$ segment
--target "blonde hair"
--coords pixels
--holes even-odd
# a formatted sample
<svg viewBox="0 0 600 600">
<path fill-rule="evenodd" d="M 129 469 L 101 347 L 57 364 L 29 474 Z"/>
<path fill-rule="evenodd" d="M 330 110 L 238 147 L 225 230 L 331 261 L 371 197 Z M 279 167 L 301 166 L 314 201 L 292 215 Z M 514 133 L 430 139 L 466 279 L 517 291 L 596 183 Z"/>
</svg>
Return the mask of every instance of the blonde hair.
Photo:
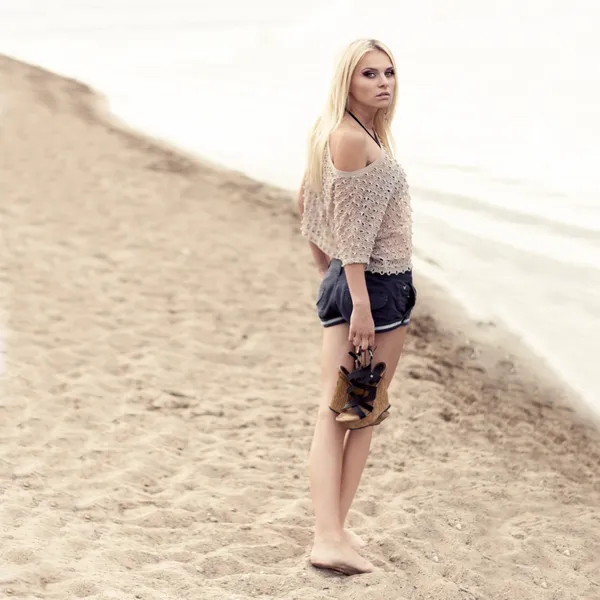
<svg viewBox="0 0 600 600">
<path fill-rule="evenodd" d="M 392 53 L 382 42 L 372 39 L 359 39 L 348 45 L 341 55 L 331 84 L 328 101 L 322 113 L 316 121 L 310 132 L 308 141 L 307 164 L 305 175 L 305 183 L 318 193 L 321 189 L 322 183 L 322 167 L 325 148 L 331 134 L 340 124 L 346 111 L 351 80 L 353 73 L 362 57 L 369 51 L 382 51 L 389 57 L 395 72 L 396 66 Z M 391 125 L 395 110 L 397 94 L 393 94 L 392 103 L 387 107 L 377 111 L 374 121 L 374 129 L 386 149 L 393 155 L 394 149 L 394 142 L 391 130 Z"/>
</svg>

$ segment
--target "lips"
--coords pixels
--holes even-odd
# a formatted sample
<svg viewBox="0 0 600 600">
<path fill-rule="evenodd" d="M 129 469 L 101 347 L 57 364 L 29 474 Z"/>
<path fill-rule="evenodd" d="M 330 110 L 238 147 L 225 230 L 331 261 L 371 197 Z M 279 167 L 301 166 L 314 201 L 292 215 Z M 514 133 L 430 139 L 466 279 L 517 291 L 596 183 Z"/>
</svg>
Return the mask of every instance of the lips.
<svg viewBox="0 0 600 600">
<path fill-rule="evenodd" d="M 388 92 L 383 92 L 379 94 L 378 93 L 376 97 L 390 97 L 390 93 Z"/>
</svg>

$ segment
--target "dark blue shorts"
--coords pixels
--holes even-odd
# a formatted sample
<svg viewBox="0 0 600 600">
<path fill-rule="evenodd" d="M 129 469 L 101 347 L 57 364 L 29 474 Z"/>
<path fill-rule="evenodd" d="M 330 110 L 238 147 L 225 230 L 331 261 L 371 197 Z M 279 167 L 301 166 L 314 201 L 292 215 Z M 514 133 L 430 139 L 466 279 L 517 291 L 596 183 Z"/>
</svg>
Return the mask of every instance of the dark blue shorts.
<svg viewBox="0 0 600 600">
<path fill-rule="evenodd" d="M 408 325 L 411 312 L 415 305 L 417 293 L 412 281 L 412 271 L 391 275 L 376 274 L 366 271 L 365 276 L 372 314 L 375 326 L 375 332 L 390 331 L 399 327 Z M 340 260 L 332 259 L 327 272 L 320 285 L 316 303 L 318 315 L 324 327 L 329 327 L 345 322 L 349 323 L 352 312 L 353 304 L 345 273 Z"/>
</svg>

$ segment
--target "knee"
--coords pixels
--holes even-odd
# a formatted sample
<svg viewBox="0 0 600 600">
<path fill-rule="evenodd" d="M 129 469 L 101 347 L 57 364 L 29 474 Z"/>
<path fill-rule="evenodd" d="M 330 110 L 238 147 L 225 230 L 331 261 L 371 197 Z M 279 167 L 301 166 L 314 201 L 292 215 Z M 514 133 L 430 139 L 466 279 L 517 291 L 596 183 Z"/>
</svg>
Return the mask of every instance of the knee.
<svg viewBox="0 0 600 600">
<path fill-rule="evenodd" d="M 324 429 L 344 433 L 346 432 L 346 426 L 343 424 L 336 421 L 336 417 L 340 414 L 336 412 L 327 406 L 323 405 L 319 407 L 317 412 L 316 423 Z"/>
<path fill-rule="evenodd" d="M 317 417 L 318 421 L 331 421 L 335 420 L 336 413 L 331 410 L 328 405 L 322 405 L 318 408 Z"/>
</svg>

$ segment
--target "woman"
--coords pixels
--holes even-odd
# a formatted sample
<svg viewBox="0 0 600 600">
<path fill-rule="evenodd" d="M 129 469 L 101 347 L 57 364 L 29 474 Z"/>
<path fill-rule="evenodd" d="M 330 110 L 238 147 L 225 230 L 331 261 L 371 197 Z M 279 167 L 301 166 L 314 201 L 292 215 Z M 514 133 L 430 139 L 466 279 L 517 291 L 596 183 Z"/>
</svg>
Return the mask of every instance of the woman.
<svg viewBox="0 0 600 600">
<path fill-rule="evenodd" d="M 393 376 L 401 354 L 411 311 L 416 301 L 416 291 L 412 282 L 412 224 L 410 200 L 404 172 L 393 157 L 391 126 L 396 100 L 395 64 L 390 50 L 377 40 L 357 40 L 348 47 L 342 56 L 333 80 L 327 107 L 311 131 L 307 169 L 299 195 L 299 207 L 302 218 L 302 232 L 308 239 L 315 263 L 322 277 L 317 300 L 317 311 L 323 326 L 322 369 L 322 394 L 309 460 L 310 485 L 315 515 L 315 536 L 311 556 L 312 565 L 348 574 L 371 572 L 374 566 L 356 551 L 364 544 L 355 534 L 344 529 L 345 520 L 357 489 L 368 456 L 373 428 L 369 426 L 349 430 L 343 421 L 360 419 L 359 415 L 346 412 L 337 416 L 330 408 L 335 393 L 341 365 L 352 372 L 353 364 L 349 351 L 374 348 L 374 363 L 385 362 L 386 368 L 382 383 L 386 389 Z M 386 415 L 368 414 L 366 424 L 377 425 Z"/>
</svg>

